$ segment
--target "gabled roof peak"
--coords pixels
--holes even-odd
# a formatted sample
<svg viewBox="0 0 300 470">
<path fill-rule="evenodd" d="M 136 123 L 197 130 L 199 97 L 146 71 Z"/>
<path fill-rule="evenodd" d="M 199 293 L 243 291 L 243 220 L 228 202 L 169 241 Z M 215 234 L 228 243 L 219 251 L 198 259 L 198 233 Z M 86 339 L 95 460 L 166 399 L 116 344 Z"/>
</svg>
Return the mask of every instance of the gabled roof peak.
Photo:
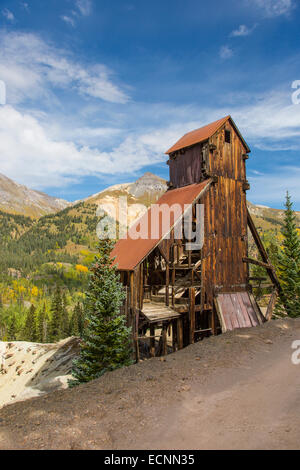
<svg viewBox="0 0 300 470">
<path fill-rule="evenodd" d="M 166 153 L 168 155 L 172 153 L 177 151 L 205 141 L 212 137 L 229 119 L 232 124 L 243 143 L 245 147 L 247 152 L 251 152 L 248 146 L 244 140 L 238 129 L 230 115 L 225 117 L 198 129 L 187 133 L 172 146 Z"/>
</svg>

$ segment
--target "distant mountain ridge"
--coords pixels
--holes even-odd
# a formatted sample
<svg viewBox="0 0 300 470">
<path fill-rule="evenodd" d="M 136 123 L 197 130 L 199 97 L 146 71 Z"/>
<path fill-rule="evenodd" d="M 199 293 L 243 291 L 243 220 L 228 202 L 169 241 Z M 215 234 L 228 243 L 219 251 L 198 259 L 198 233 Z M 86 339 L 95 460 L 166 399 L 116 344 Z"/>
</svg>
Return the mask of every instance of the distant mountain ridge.
<svg viewBox="0 0 300 470">
<path fill-rule="evenodd" d="M 128 217 L 129 226 L 140 216 L 145 212 L 145 208 L 156 202 L 161 195 L 168 189 L 166 180 L 154 174 L 147 172 L 134 182 L 118 184 L 109 187 L 98 193 L 92 195 L 85 199 L 71 203 L 61 199 L 49 196 L 45 193 L 29 189 L 0 174 L 0 210 L 7 213 L 18 214 L 38 218 L 46 215 L 58 213 L 66 208 L 76 207 L 77 204 L 85 204 L 99 206 L 110 206 L 109 215 L 114 216 L 113 211 L 117 214 L 116 218 L 118 219 L 118 200 L 120 196 L 127 197 L 129 210 Z M 260 205 L 255 205 L 248 201 L 248 208 L 257 226 L 263 230 L 278 228 L 282 225 L 284 217 L 284 211 L 279 209 L 275 209 Z M 300 212 L 296 212 L 297 225 L 300 227 Z"/>
<path fill-rule="evenodd" d="M 36 191 L 19 184 L 1 174 L 0 175 L 0 209 L 5 212 L 15 214 L 19 214 L 36 218 L 49 214 L 57 212 L 64 209 L 70 205 L 70 203 L 62 199 L 52 197 L 42 192 Z"/>
</svg>

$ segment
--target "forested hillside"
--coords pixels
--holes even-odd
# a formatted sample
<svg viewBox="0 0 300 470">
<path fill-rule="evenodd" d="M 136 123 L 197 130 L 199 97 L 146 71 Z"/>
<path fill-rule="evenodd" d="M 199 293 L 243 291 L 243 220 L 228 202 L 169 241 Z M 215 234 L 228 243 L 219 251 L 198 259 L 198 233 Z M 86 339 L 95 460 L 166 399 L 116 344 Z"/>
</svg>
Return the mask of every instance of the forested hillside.
<svg viewBox="0 0 300 470">
<path fill-rule="evenodd" d="M 61 328 L 58 337 L 65 337 L 80 330 L 80 317 L 82 309 L 82 303 L 87 284 L 89 266 L 93 260 L 98 241 L 96 231 L 99 218 L 96 214 L 98 205 L 108 204 L 111 209 L 110 217 L 117 212 L 119 196 L 127 197 L 129 209 L 128 223 L 132 223 L 140 214 L 166 190 L 165 181 L 147 173 L 135 183 L 119 185 L 110 188 L 62 211 L 35 219 L 21 215 L 13 215 L 0 210 L 0 340 L 19 340 L 23 339 L 45 341 L 50 341 L 54 338 L 51 329 Z M 285 212 L 248 203 L 250 212 L 274 265 L 282 242 L 281 230 Z M 265 275 L 263 268 L 253 267 L 252 274 L 260 277 Z M 255 245 L 249 235 L 250 256 L 255 257 Z M 300 226 L 300 214 L 296 213 L 299 228 Z M 59 325 L 52 325 L 55 317 Z M 30 337 L 30 330 L 34 336 Z"/>
</svg>

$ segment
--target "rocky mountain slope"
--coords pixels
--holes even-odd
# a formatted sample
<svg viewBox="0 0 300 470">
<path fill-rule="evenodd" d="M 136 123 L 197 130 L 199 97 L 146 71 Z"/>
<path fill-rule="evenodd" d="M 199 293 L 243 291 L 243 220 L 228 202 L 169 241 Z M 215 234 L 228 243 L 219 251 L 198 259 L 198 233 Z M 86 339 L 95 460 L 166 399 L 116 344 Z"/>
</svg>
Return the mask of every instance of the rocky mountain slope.
<svg viewBox="0 0 300 470">
<path fill-rule="evenodd" d="M 279 209 L 275 209 L 264 206 L 259 205 L 255 205 L 249 202 L 248 203 L 248 207 L 251 214 L 257 227 L 263 231 L 267 230 L 278 229 L 282 226 L 284 218 L 284 211 Z M 295 212 L 296 219 L 298 227 L 300 228 L 300 212 Z"/>
<path fill-rule="evenodd" d="M 24 186 L 17 183 L 1 174 L 0 175 L 0 209 L 6 212 L 16 214 L 20 214 L 36 218 L 41 216 L 59 211 L 67 207 L 67 206 L 71 204 L 64 200 L 52 197 L 42 192 L 32 190 Z"/>
<path fill-rule="evenodd" d="M 105 212 L 111 217 L 119 222 L 121 217 L 119 203 L 121 197 L 126 197 L 128 207 L 127 222 L 127 226 L 129 226 L 146 211 L 149 206 L 157 201 L 162 194 L 166 192 L 167 188 L 167 182 L 163 179 L 149 172 L 146 173 L 135 182 L 131 183 L 116 185 L 112 186 L 101 192 L 91 196 L 84 201 L 85 203 L 94 204 L 102 207 Z"/>
<path fill-rule="evenodd" d="M 59 389 L 68 388 L 67 381 L 71 376 L 72 361 L 79 354 L 79 346 L 80 340 L 77 338 L 69 338 L 55 344 L 40 344 L 21 342 L 14 342 L 10 343 L 0 342 L 0 408 L 6 404 L 24 400 L 33 397 L 39 396 Z"/>
</svg>

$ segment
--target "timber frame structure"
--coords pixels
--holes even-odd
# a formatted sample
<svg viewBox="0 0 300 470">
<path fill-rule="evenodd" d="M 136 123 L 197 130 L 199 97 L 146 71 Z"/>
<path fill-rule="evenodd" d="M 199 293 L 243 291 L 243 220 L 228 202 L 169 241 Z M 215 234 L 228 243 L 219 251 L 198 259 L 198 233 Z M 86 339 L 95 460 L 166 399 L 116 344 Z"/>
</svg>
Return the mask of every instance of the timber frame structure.
<svg viewBox="0 0 300 470">
<path fill-rule="evenodd" d="M 121 280 L 127 291 L 127 295 L 123 310 L 133 331 L 133 338 L 137 360 L 142 356 L 166 355 L 169 350 L 176 351 L 207 336 L 238 328 L 256 326 L 271 319 L 276 299 L 280 290 L 280 285 L 247 207 L 246 192 L 250 187 L 246 177 L 246 161 L 249 157 L 250 150 L 230 116 L 228 116 L 207 126 L 187 134 L 168 150 L 170 175 L 169 189 L 157 202 L 158 209 L 177 205 L 179 212 L 170 214 L 170 229 L 164 229 L 164 220 L 153 222 L 153 207 L 129 230 L 127 239 L 119 240 L 111 254 L 120 274 Z M 251 263 L 264 267 L 271 279 L 272 293 L 266 315 L 263 315 L 253 295 L 249 267 Z M 187 218 L 186 207 L 190 208 L 188 220 L 192 231 L 201 226 L 197 209 L 198 203 L 204 206 L 204 244 L 198 249 L 190 249 L 189 238 L 175 238 L 177 224 Z M 248 255 L 248 236 L 250 232 L 258 249 L 259 259 L 251 259 Z M 137 238 L 136 234 L 143 225 L 147 225 L 149 238 Z"/>
</svg>

